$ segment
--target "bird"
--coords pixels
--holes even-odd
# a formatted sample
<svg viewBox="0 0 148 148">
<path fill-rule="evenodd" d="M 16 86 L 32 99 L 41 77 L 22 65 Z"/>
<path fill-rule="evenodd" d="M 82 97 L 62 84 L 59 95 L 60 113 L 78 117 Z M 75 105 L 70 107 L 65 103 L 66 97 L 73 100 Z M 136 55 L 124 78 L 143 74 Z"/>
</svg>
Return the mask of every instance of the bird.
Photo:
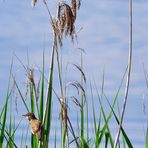
<svg viewBox="0 0 148 148">
<path fill-rule="evenodd" d="M 42 133 L 42 125 L 40 121 L 38 121 L 40 120 L 36 118 L 34 114 L 35 113 L 29 112 L 24 115 L 21 116 L 25 116 L 29 121 L 30 126 L 32 134 L 36 136 L 39 141 L 41 141 Z"/>
</svg>

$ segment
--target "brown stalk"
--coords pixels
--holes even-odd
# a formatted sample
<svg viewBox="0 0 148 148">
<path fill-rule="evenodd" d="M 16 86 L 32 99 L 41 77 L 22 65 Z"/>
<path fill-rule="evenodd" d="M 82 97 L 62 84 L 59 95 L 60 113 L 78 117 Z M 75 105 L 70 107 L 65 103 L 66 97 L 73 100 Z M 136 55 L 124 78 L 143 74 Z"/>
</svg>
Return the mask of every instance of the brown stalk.
<svg viewBox="0 0 148 148">
<path fill-rule="evenodd" d="M 72 3 L 72 8 L 67 4 L 63 2 L 58 4 L 57 10 L 57 14 L 56 18 L 53 18 L 51 15 L 50 11 L 46 2 L 46 0 L 43 0 L 43 2 L 45 5 L 49 15 L 51 24 L 53 31 L 54 36 L 53 38 L 52 53 L 53 53 L 55 49 L 57 56 L 57 58 L 58 70 L 61 93 L 61 97 L 60 101 L 61 107 L 61 111 L 62 121 L 63 121 L 66 132 L 67 138 L 67 147 L 69 147 L 68 132 L 68 123 L 67 125 L 68 115 L 67 108 L 63 98 L 63 93 L 62 82 L 60 66 L 58 50 L 58 42 L 61 47 L 62 45 L 62 39 L 64 31 L 66 36 L 68 36 L 69 35 L 72 39 L 73 41 L 73 35 L 75 31 L 74 29 L 75 29 L 74 25 L 76 17 L 76 7 L 77 5 L 75 0 L 72 0 L 71 5 Z M 46 108 L 45 110 L 43 120 L 43 126 L 45 121 Z M 78 143 L 76 141 L 77 145 L 78 147 Z M 80 3 L 78 4 L 80 7 Z M 46 104 L 48 101 L 47 99 Z M 79 3 L 80 1 L 80 0 L 78 1 Z M 78 86 L 79 88 L 81 87 L 79 86 Z M 75 136 L 74 138 L 76 139 Z"/>
<path fill-rule="evenodd" d="M 61 116 L 64 126 L 65 124 L 65 130 L 66 128 L 68 132 L 68 127 L 69 129 L 68 124 L 68 122 L 71 130 L 71 132 L 74 138 L 75 143 L 76 141 L 77 148 L 79 147 L 78 140 L 77 142 L 78 137 L 75 136 L 75 133 L 69 118 L 68 115 L 67 108 L 69 107 L 62 101 L 65 99 L 60 98 L 57 94 L 53 88 L 54 95 L 55 94 L 59 101 L 61 106 Z M 69 143 L 68 144 L 69 146 Z"/>
<path fill-rule="evenodd" d="M 32 85 L 34 90 L 35 95 L 36 109 L 37 107 L 38 119 L 39 117 L 39 111 L 38 102 L 38 98 L 39 94 L 38 96 L 38 91 L 37 91 L 34 79 L 34 70 L 33 69 L 29 69 L 28 76 L 28 78 Z"/>
</svg>

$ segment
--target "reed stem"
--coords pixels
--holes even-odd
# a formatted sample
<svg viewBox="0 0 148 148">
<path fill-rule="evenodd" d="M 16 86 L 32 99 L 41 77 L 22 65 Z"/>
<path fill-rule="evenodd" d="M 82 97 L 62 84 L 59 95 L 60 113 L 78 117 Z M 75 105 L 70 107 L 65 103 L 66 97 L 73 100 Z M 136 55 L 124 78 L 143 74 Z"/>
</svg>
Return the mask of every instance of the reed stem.
<svg viewBox="0 0 148 148">
<path fill-rule="evenodd" d="M 132 0 L 130 0 L 130 16 L 129 20 L 130 18 L 129 23 L 129 50 L 128 65 L 128 70 L 126 83 L 125 94 L 123 106 L 121 114 L 121 117 L 119 125 L 118 130 L 115 141 L 114 146 L 114 148 L 118 148 L 117 147 L 119 140 L 121 129 L 123 121 L 125 111 L 127 102 L 128 94 L 129 90 L 130 78 L 131 73 L 132 57 Z"/>
</svg>

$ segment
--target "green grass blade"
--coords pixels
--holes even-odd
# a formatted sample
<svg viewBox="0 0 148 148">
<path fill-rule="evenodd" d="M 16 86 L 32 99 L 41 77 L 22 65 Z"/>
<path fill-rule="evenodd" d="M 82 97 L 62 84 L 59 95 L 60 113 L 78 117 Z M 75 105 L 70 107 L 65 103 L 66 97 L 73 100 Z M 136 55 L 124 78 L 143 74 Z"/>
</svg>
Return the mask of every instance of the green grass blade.
<svg viewBox="0 0 148 148">
<path fill-rule="evenodd" d="M 86 139 L 81 139 L 80 137 L 81 143 L 84 145 L 81 145 L 81 148 L 89 148 L 89 145 L 87 141 L 84 140 Z"/>
<path fill-rule="evenodd" d="M 34 85 L 30 84 L 30 98 L 31 108 L 31 112 L 35 113 L 35 104 L 34 91 L 33 86 Z"/>
<path fill-rule="evenodd" d="M 124 130 L 121 125 L 121 131 L 124 137 L 127 144 L 129 148 L 133 148 L 132 144 L 129 139 Z M 107 98 L 107 100 L 109 105 L 116 120 L 119 126 L 120 121 L 119 123 L 119 120 L 112 107 L 108 100 Z"/>
<path fill-rule="evenodd" d="M 6 125 L 7 113 L 8 108 L 7 110 L 8 106 L 8 97 L 7 95 L 6 100 L 4 112 L 2 124 L 2 128 L 0 132 L 0 147 L 2 148 L 3 146 L 4 138 L 4 134 Z"/>
<path fill-rule="evenodd" d="M 3 147 L 4 136 L 4 132 L 6 124 L 6 120 L 7 110 L 6 112 L 7 109 L 7 105 L 4 111 L 4 115 L 2 124 L 2 128 L 0 132 L 0 147 Z"/>
<path fill-rule="evenodd" d="M 24 98 L 22 94 L 16 81 L 15 80 L 14 78 L 15 83 L 16 87 L 21 98 L 25 107 L 27 111 L 28 113 L 29 111 L 29 109 Z"/>
<path fill-rule="evenodd" d="M 100 97 L 98 93 L 98 90 L 97 92 L 98 96 L 101 109 L 101 112 L 103 116 L 105 123 L 104 128 L 103 126 L 102 130 L 99 130 L 98 128 L 97 132 L 96 136 L 97 134 L 96 139 L 97 137 L 96 141 L 97 139 L 96 144 L 99 146 L 101 142 L 104 135 L 105 135 L 105 131 L 108 130 L 109 135 L 110 139 L 109 137 L 111 145 L 112 148 L 114 143 L 113 141 L 110 130 L 108 124 L 109 124 L 109 120 L 110 120 L 112 114 L 110 113 L 107 119 L 107 117 L 106 117 L 103 107 L 102 103 L 102 99 Z"/>
<path fill-rule="evenodd" d="M 85 103 L 84 103 L 86 99 L 87 98 L 83 98 L 85 97 L 82 92 L 81 90 L 81 140 L 82 144 L 81 142 L 81 147 L 85 144 L 83 143 L 84 141 L 84 113 Z M 81 51 L 81 67 L 80 67 L 83 72 L 83 54 Z M 81 85 L 83 88 L 83 82 L 84 84 L 83 80 L 84 82 L 83 78 L 83 74 L 81 74 Z"/>
<path fill-rule="evenodd" d="M 11 134 L 8 134 L 8 132 L 5 130 L 5 133 L 9 136 L 9 139 L 10 139 L 11 143 L 13 143 L 14 146 L 16 146 L 14 142 L 14 136 L 15 136 L 15 133 L 17 130 L 21 122 L 21 121 L 18 123 L 18 125 L 15 127 L 15 122 L 14 123 L 13 129 L 12 131 Z M 15 120 L 14 120 L 15 121 Z"/>
<path fill-rule="evenodd" d="M 53 76 L 54 60 L 54 46 L 52 50 L 52 51 L 50 67 L 49 78 L 47 92 L 46 104 L 45 109 L 43 120 L 44 130 L 43 135 L 44 133 L 43 139 L 43 143 L 44 147 L 48 147 L 48 141 L 50 132 L 51 120 L 51 110 L 52 96 L 52 92 L 53 80 Z"/>
<path fill-rule="evenodd" d="M 94 102 L 93 94 L 92 89 L 92 84 L 90 84 L 91 96 L 92 100 L 91 98 L 92 102 L 92 105 L 93 117 L 94 129 L 96 135 L 97 132 L 96 119 L 95 111 Z"/>
<path fill-rule="evenodd" d="M 15 136 L 12 136 L 13 130 L 12 116 L 12 100 L 11 98 L 10 107 L 10 114 L 9 125 L 9 129 L 8 133 L 9 135 L 12 139 L 14 142 L 14 138 L 13 137 Z M 11 142 L 10 138 L 8 138 L 7 146 L 5 147 L 8 147 L 8 145 L 11 145 L 11 148 L 13 148 L 13 144 Z"/>
<path fill-rule="evenodd" d="M 14 147 L 17 148 L 17 147 L 14 141 L 14 136 L 17 129 L 20 123 L 19 123 L 17 127 L 15 129 L 15 123 L 12 124 L 12 118 L 10 113 L 10 119 L 9 130 L 8 132 L 5 128 L 5 131 L 4 136 L 7 142 L 6 147 L 10 146 L 12 148 Z M 2 125 L 1 122 L 0 124 Z"/>
<path fill-rule="evenodd" d="M 13 60 L 14 59 L 12 59 L 10 71 L 9 79 L 7 92 L 6 101 L 4 107 L 3 113 L 1 115 L 3 114 L 3 118 L 1 124 L 2 122 L 2 127 L 0 131 L 0 147 L 3 147 L 4 138 L 4 134 L 6 126 L 7 113 L 8 107 L 8 101 L 11 94 L 12 90 L 10 90 L 10 82 L 12 74 Z"/>
<path fill-rule="evenodd" d="M 45 61 L 44 56 L 44 51 L 43 54 L 43 58 L 42 71 L 42 78 L 41 82 L 42 80 L 41 84 L 41 88 L 40 93 L 41 91 L 40 96 L 40 120 L 42 123 L 43 118 L 44 104 L 44 59 Z"/>
<path fill-rule="evenodd" d="M 8 143 L 9 143 L 10 146 L 10 143 L 8 142 L 9 140 L 9 138 L 11 142 L 15 148 L 17 148 L 16 144 L 15 144 L 13 139 L 11 138 L 11 134 L 10 136 L 8 132 L 5 128 L 4 134 L 3 135 L 7 142 Z M 1 127 L 2 125 L 2 123 L 0 123 Z M 0 133 L 1 131 L 3 129 L 0 129 Z"/>
<path fill-rule="evenodd" d="M 30 84 L 30 94 L 31 108 L 31 112 L 35 113 L 35 103 L 34 90 L 33 84 Z M 35 137 L 32 133 L 31 136 L 31 147 L 34 148 L 38 147 L 38 141 L 36 137 L 36 135 Z"/>
<path fill-rule="evenodd" d="M 63 146 L 61 147 L 65 148 L 66 146 L 66 130 L 64 130 L 63 137 L 62 142 L 63 140 L 62 144 L 63 142 Z"/>
<path fill-rule="evenodd" d="M 32 146 L 30 147 L 34 148 L 38 148 L 38 141 L 35 135 L 32 134 L 31 137 L 31 144 Z"/>
<path fill-rule="evenodd" d="M 1 119 L 5 109 L 5 103 L 4 105 L 1 112 L 0 113 L 0 121 Z"/>
<path fill-rule="evenodd" d="M 118 103 L 117 101 L 117 107 L 119 116 L 119 120 L 121 117 L 120 108 Z M 122 135 L 123 147 L 124 148 L 126 148 L 126 144 L 123 134 Z M 120 143 L 119 144 L 120 146 Z"/>
<path fill-rule="evenodd" d="M 98 95 L 99 101 L 101 106 L 101 110 L 105 121 L 105 123 L 104 127 L 103 127 L 100 135 L 99 138 L 98 142 L 100 143 L 102 139 L 104 134 L 105 134 L 106 128 L 108 131 L 109 134 L 110 132 L 108 127 L 108 123 L 112 115 L 112 110 L 111 110 L 107 119 L 105 116 L 105 115 L 101 100 L 99 96 L 99 93 Z M 116 94 L 114 98 L 113 105 L 112 103 L 112 107 L 113 109 L 115 105 L 119 94 L 121 88 L 126 74 L 127 70 L 127 67 L 123 76 L 120 84 Z M 112 148 L 114 145 L 113 141 L 110 135 L 110 140 Z"/>
<path fill-rule="evenodd" d="M 145 147 L 148 148 L 148 123 L 147 125 L 146 136 L 145 143 Z"/>
<path fill-rule="evenodd" d="M 108 148 L 108 143 L 110 135 L 107 131 L 105 134 L 105 148 Z"/>
<path fill-rule="evenodd" d="M 95 146 L 97 148 L 99 147 L 99 142 L 98 141 L 101 130 L 101 119 L 102 115 L 100 110 L 100 112 L 98 124 L 97 131 L 95 137 L 96 135 Z"/>
<path fill-rule="evenodd" d="M 89 113 L 88 106 L 88 102 L 86 102 L 86 128 L 87 134 L 86 132 L 87 137 L 87 141 L 89 141 Z M 88 144 L 89 144 L 89 143 L 88 142 Z"/>
<path fill-rule="evenodd" d="M 81 102 L 81 107 L 82 105 L 81 110 L 81 137 L 82 141 L 81 139 L 82 144 L 81 142 L 81 148 L 84 144 L 83 145 L 84 137 L 84 99 L 82 95 Z"/>
</svg>

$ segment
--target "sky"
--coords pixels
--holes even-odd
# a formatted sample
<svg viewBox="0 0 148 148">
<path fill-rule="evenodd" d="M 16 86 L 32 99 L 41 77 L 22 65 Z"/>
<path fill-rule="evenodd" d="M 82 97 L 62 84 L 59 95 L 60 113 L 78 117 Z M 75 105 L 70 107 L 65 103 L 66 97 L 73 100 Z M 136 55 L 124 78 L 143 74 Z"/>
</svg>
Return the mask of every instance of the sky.
<svg viewBox="0 0 148 148">
<path fill-rule="evenodd" d="M 71 39 L 64 39 L 63 54 L 63 66 L 65 69 L 68 63 L 73 63 L 80 64 L 80 52 L 76 48 L 83 48 L 87 54 L 84 54 L 84 70 L 88 79 L 88 84 L 94 77 L 99 89 L 101 85 L 103 70 L 105 74 L 105 91 L 107 96 L 112 100 L 118 88 L 126 68 L 128 58 L 129 24 L 129 5 L 128 0 L 94 0 L 93 2 L 89 0 L 82 1 L 81 10 L 78 13 L 76 24 L 75 23 L 76 30 L 82 29 L 78 35 L 78 42 L 71 43 Z M 10 66 L 13 55 L 16 54 L 21 59 L 23 63 L 27 64 L 27 52 L 29 53 L 30 63 L 31 66 L 37 65 L 41 68 L 42 60 L 42 52 L 45 47 L 46 59 L 45 65 L 48 69 L 49 65 L 51 48 L 52 38 L 52 33 L 47 12 L 42 2 L 38 0 L 35 8 L 31 8 L 31 1 L 26 0 L 22 1 L 16 0 L 1 0 L 0 3 L 0 97 L 3 102 L 6 95 Z M 148 110 L 147 108 L 148 104 L 148 91 L 146 87 L 142 64 L 143 62 L 147 71 L 148 69 L 148 49 L 147 51 L 148 44 L 147 39 L 148 41 L 148 1 L 144 0 L 134 0 L 133 7 L 133 52 L 132 67 L 130 88 L 125 120 L 125 126 L 132 140 L 136 143 L 135 146 L 143 145 L 144 141 L 144 129 L 147 119 L 145 115 L 143 114 L 142 109 L 143 95 L 146 106 L 146 113 Z M 24 70 L 19 62 L 14 57 L 14 72 L 20 83 L 23 87 L 25 74 Z M 48 4 L 52 14 L 54 15 L 57 2 L 48 0 Z M 68 77 L 71 80 L 77 79 L 78 75 L 73 73 L 73 68 L 69 66 Z M 124 88 L 123 88 L 120 101 L 120 105 L 123 102 Z M 139 130 L 135 131 L 138 127 Z M 139 135 L 136 138 L 135 135 Z"/>
</svg>

